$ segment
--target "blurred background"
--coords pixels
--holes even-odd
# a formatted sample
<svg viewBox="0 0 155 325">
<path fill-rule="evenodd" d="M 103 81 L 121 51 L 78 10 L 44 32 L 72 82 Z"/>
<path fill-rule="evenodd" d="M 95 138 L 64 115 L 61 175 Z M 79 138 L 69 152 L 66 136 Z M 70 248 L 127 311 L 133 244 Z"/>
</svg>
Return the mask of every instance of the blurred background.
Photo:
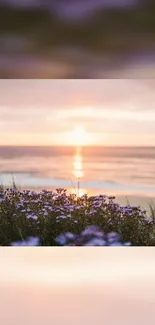
<svg viewBox="0 0 155 325">
<path fill-rule="evenodd" d="M 136 78 L 155 77 L 155 4 L 154 0 L 50 0 L 0 0 L 0 78 L 113 78 Z"/>
</svg>

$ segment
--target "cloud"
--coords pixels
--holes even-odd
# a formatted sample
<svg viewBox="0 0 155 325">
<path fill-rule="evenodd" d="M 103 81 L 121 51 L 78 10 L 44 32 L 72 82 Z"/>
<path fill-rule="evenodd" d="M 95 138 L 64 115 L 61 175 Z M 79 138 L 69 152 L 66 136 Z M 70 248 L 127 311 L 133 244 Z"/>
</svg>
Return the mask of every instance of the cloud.
<svg viewBox="0 0 155 325">
<path fill-rule="evenodd" d="M 15 107 L 20 111 L 22 111 L 22 107 L 27 107 L 27 109 L 43 107 L 51 110 L 56 108 L 71 109 L 75 107 L 91 105 L 90 106 L 103 108 L 107 106 L 114 109 L 120 107 L 121 109 L 140 110 L 155 109 L 155 80 L 125 79 L 112 79 L 96 80 L 90 79 L 92 80 L 0 80 L 0 105 Z"/>
<path fill-rule="evenodd" d="M 9 143 L 13 138 L 12 142 L 18 143 L 18 139 L 24 141 L 24 144 L 34 142 L 34 136 L 38 144 L 45 142 L 52 143 L 57 139 L 57 135 L 72 131 L 77 124 L 84 126 L 87 132 L 100 135 L 112 133 L 121 134 L 140 134 L 147 135 L 155 134 L 155 80 L 124 79 L 86 80 L 13 80 L 0 80 L 0 128 L 1 132 L 4 136 L 1 142 Z M 148 138 L 147 143 L 151 140 Z"/>
</svg>

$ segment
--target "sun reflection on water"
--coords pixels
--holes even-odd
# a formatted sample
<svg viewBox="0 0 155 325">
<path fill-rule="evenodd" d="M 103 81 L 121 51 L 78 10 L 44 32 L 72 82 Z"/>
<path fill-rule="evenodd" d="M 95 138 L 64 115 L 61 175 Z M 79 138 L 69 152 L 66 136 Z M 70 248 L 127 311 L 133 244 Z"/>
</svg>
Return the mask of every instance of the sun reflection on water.
<svg viewBox="0 0 155 325">
<path fill-rule="evenodd" d="M 75 154 L 73 158 L 73 171 L 72 173 L 76 179 L 80 179 L 84 176 L 83 167 L 83 159 L 81 151 L 81 149 L 82 148 L 78 147 L 77 146 Z"/>
<path fill-rule="evenodd" d="M 86 194 L 86 190 L 82 188 L 80 188 L 80 180 L 84 177 L 83 164 L 83 159 L 82 154 L 81 147 L 76 147 L 75 156 L 74 154 L 73 161 L 73 169 L 72 173 L 75 178 L 77 182 L 77 187 L 73 189 L 72 188 L 72 193 L 76 193 L 78 195 L 76 196 L 81 196 L 85 194 Z"/>
</svg>

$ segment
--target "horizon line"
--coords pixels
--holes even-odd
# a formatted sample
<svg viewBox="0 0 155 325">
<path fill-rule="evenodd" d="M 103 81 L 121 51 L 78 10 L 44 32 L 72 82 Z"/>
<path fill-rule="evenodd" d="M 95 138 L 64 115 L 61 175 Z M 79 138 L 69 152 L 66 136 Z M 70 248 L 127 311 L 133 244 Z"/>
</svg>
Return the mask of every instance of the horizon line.
<svg viewBox="0 0 155 325">
<path fill-rule="evenodd" d="M 57 147 L 78 148 L 90 148 L 99 147 L 116 148 L 149 148 L 155 148 L 155 144 L 154 146 L 152 145 L 104 145 L 106 144 L 102 145 L 66 145 L 54 144 L 42 145 L 32 144 L 34 145 L 28 144 L 9 144 L 0 144 L 0 147 L 36 147 L 34 148 L 39 147 L 45 148 L 52 147 Z"/>
</svg>

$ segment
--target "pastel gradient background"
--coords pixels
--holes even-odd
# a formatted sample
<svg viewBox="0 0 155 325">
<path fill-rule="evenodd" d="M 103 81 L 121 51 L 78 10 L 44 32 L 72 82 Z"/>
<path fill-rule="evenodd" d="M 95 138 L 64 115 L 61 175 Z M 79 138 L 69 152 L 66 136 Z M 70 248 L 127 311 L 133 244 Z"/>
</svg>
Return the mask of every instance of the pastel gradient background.
<svg viewBox="0 0 155 325">
<path fill-rule="evenodd" d="M 110 325 L 114 324 L 127 325 L 135 324 L 140 325 L 154 325 L 155 321 L 154 302 L 155 304 L 155 253 L 154 248 L 115 248 L 109 249 L 105 248 L 76 248 L 72 249 L 68 248 L 0 248 L 0 291 L 1 323 L 4 325 L 29 325 L 49 325 L 53 324 L 58 325 L 71 325 L 100 324 Z"/>
</svg>

